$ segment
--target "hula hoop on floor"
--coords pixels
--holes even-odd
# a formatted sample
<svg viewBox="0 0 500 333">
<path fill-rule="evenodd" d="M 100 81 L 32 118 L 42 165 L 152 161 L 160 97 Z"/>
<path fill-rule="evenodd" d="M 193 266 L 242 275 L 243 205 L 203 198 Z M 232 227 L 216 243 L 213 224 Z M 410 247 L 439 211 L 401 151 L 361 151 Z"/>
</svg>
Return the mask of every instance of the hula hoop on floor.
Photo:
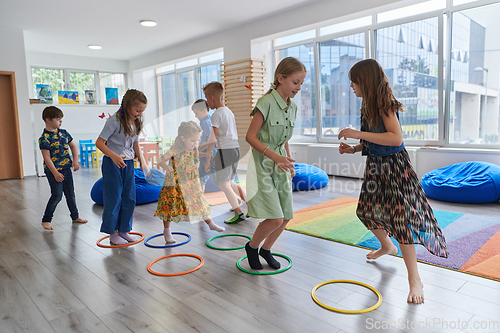
<svg viewBox="0 0 500 333">
<path fill-rule="evenodd" d="M 185 241 L 180 243 L 176 243 L 169 245 L 159 246 L 155 245 L 151 245 L 147 242 L 153 238 L 164 235 L 163 233 L 157 234 L 148 238 L 144 243 L 147 246 L 153 248 L 167 248 L 179 246 L 187 243 L 191 240 L 191 236 L 189 234 L 181 232 L 171 232 L 171 234 L 177 234 L 186 236 L 189 238 Z"/>
<path fill-rule="evenodd" d="M 221 248 L 210 245 L 210 242 L 217 238 L 229 236 L 234 236 L 245 237 L 251 240 L 251 237 L 247 235 L 241 234 L 221 234 L 223 235 L 218 235 L 209 239 L 206 243 L 207 246 L 212 249 L 219 250 L 234 250 L 243 249 L 245 246 L 229 248 Z"/>
<path fill-rule="evenodd" d="M 261 272 L 252 270 L 248 270 L 241 267 L 240 262 L 247 258 L 247 256 L 245 256 L 241 258 L 237 261 L 237 267 L 244 272 L 251 274 L 258 275 L 271 275 L 281 273 L 286 271 L 292 267 L 292 260 L 287 256 L 282 254 L 274 253 L 270 253 L 273 255 L 282 257 L 288 260 L 289 264 L 288 266 L 279 270 L 273 271 Z"/>
<path fill-rule="evenodd" d="M 311 296 L 316 303 L 322 307 L 329 310 L 341 313 L 352 314 L 359 314 L 369 312 L 374 310 L 378 308 L 382 303 L 382 296 L 378 290 L 371 286 L 361 282 L 349 280 L 329 280 L 331 281 L 326 281 L 319 284 L 314 287 L 311 292 Z M 378 299 L 375 305 L 365 309 L 359 310 L 347 310 L 335 308 L 328 306 L 321 302 L 317 299 L 315 294 L 316 290 L 323 286 L 327 284 L 331 284 L 332 283 L 347 283 L 359 285 L 364 287 L 372 291 L 377 295 Z"/>
<path fill-rule="evenodd" d="M 178 276 L 190 273 L 195 271 L 199 269 L 203 266 L 204 262 L 203 258 L 197 255 L 191 254 L 173 254 L 165 256 L 156 259 L 149 263 L 147 267 L 148 272 L 149 272 L 154 275 L 161 276 Z M 177 256 L 187 256 L 196 258 L 200 260 L 200 264 L 196 267 L 193 269 L 184 272 L 176 273 L 169 274 L 156 272 L 151 269 L 151 266 L 158 261 L 169 257 L 175 257 Z"/>
<path fill-rule="evenodd" d="M 105 248 L 117 248 L 130 246 L 135 244 L 139 243 L 145 239 L 145 237 L 142 233 L 134 232 L 128 232 L 128 234 L 132 234 L 141 236 L 141 238 L 139 240 L 125 244 L 119 245 L 105 245 L 101 244 L 101 241 L 105 239 L 110 237 L 110 235 L 105 236 L 101 238 L 96 242 L 97 246 Z"/>
</svg>

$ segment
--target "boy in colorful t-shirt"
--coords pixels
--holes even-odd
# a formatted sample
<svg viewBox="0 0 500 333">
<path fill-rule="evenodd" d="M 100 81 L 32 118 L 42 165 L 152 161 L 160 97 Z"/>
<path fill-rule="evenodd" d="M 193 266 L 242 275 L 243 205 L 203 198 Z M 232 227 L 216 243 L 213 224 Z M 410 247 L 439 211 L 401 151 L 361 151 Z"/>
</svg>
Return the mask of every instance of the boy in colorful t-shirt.
<svg viewBox="0 0 500 333">
<path fill-rule="evenodd" d="M 51 223 L 53 215 L 57 205 L 60 201 L 64 192 L 72 221 L 78 223 L 87 223 L 88 221 L 79 217 L 74 190 L 71 166 L 76 172 L 79 168 L 77 153 L 77 148 L 70 134 L 65 130 L 60 128 L 62 123 L 63 111 L 54 106 L 49 106 L 42 112 L 42 117 L 46 125 L 43 133 L 39 139 L 39 146 L 41 150 L 44 161 L 44 171 L 48 179 L 51 190 L 51 196 L 48 201 L 42 221 L 42 225 L 45 230 L 53 230 Z M 71 158 L 68 147 L 72 150 L 73 160 Z"/>
</svg>

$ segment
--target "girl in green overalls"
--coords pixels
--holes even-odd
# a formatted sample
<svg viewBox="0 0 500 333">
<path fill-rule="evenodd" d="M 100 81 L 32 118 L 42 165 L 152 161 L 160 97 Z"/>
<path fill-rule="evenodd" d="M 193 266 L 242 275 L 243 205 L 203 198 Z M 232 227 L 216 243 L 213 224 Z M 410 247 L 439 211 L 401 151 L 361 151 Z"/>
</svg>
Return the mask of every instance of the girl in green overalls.
<svg viewBox="0 0 500 333">
<path fill-rule="evenodd" d="M 307 73 L 305 66 L 297 58 L 287 57 L 280 62 L 275 71 L 274 80 L 270 90 L 262 97 L 258 101 L 251 114 L 253 117 L 246 136 L 246 141 L 253 147 L 247 171 L 247 181 L 248 215 L 253 218 L 264 219 L 257 228 L 251 240 L 245 247 L 250 267 L 254 269 L 263 269 L 259 259 L 259 254 L 266 260 L 269 266 L 275 269 L 280 269 L 280 264 L 272 255 L 270 249 L 286 227 L 289 220 L 293 218 L 292 184 L 291 179 L 295 176 L 294 160 L 290 158 L 288 143 L 293 133 L 297 112 L 297 105 L 291 100 L 300 90 Z M 258 247 L 263 240 L 263 245 L 259 252 Z"/>
</svg>

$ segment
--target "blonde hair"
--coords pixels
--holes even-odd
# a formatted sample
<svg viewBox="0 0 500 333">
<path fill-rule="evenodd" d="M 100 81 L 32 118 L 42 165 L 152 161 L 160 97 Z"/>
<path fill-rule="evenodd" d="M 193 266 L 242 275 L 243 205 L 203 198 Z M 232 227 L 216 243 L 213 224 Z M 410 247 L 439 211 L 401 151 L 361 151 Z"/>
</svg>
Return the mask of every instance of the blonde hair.
<svg viewBox="0 0 500 333">
<path fill-rule="evenodd" d="M 134 129 L 132 129 L 129 123 L 130 116 L 128 112 L 129 109 L 138 103 L 147 104 L 147 99 L 145 95 L 141 91 L 133 89 L 128 89 L 124 96 L 122 100 L 121 107 L 115 114 L 120 123 L 120 127 L 119 132 L 123 126 L 124 131 L 127 136 L 139 135 L 143 127 L 142 116 L 134 120 Z"/>
<path fill-rule="evenodd" d="M 222 95 L 224 91 L 224 87 L 223 84 L 217 81 L 214 81 L 207 84 L 203 87 L 203 91 L 205 95 L 205 96 L 209 97 L 208 96 L 212 95 L 217 98 L 221 96 Z"/>
<path fill-rule="evenodd" d="M 377 61 L 373 59 L 367 59 L 358 62 L 351 68 L 348 74 L 350 81 L 358 85 L 362 95 L 362 111 L 366 117 L 368 124 L 375 127 L 380 127 L 380 112 L 383 112 L 387 117 L 390 112 L 395 112 L 395 110 L 404 111 L 404 105 L 396 99 L 390 86 L 389 81 L 383 69 Z"/>
<path fill-rule="evenodd" d="M 272 89 L 276 89 L 279 85 L 278 76 L 280 75 L 284 78 L 299 72 L 307 72 L 306 68 L 302 62 L 296 58 L 292 57 L 287 57 L 280 61 L 280 62 L 276 68 L 274 74 L 274 81 L 270 88 L 266 94 L 271 93 Z"/>
<path fill-rule="evenodd" d="M 185 147 L 180 137 L 181 135 L 185 138 L 187 138 L 194 134 L 197 134 L 202 132 L 202 130 L 200 126 L 194 121 L 186 121 L 181 123 L 178 129 L 178 135 L 175 140 L 174 145 L 181 149 L 181 150 L 185 148 Z"/>
</svg>

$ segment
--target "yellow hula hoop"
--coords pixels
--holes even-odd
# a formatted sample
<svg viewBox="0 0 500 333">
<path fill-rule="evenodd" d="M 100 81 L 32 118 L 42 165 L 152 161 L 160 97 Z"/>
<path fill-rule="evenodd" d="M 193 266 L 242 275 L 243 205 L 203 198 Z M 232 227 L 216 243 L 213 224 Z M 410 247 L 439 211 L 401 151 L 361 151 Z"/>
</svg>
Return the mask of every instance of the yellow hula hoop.
<svg viewBox="0 0 500 333">
<path fill-rule="evenodd" d="M 371 286 L 361 282 L 349 280 L 329 280 L 331 281 L 326 281 L 319 284 L 314 287 L 311 292 L 311 295 L 314 301 L 320 306 L 326 309 L 337 312 L 341 313 L 352 314 L 359 314 L 369 312 L 374 310 L 378 308 L 382 303 L 382 296 L 378 290 Z M 374 292 L 378 296 L 378 300 L 376 304 L 368 308 L 359 310 L 347 310 L 335 308 L 328 306 L 321 302 L 317 299 L 315 294 L 316 290 L 323 286 L 327 284 L 331 284 L 332 283 L 347 283 L 356 284 L 367 288 Z"/>
</svg>

